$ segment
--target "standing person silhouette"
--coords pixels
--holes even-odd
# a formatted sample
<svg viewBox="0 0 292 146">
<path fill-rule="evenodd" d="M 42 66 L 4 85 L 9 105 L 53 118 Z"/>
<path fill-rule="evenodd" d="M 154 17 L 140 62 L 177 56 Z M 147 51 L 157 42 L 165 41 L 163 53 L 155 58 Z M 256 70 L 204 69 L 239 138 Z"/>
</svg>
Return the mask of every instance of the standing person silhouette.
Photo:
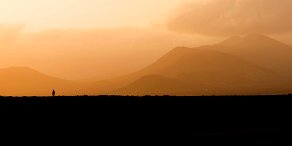
<svg viewBox="0 0 292 146">
<path fill-rule="evenodd" d="M 54 89 L 52 92 L 52 96 L 55 96 L 55 92 L 56 93 Z"/>
</svg>

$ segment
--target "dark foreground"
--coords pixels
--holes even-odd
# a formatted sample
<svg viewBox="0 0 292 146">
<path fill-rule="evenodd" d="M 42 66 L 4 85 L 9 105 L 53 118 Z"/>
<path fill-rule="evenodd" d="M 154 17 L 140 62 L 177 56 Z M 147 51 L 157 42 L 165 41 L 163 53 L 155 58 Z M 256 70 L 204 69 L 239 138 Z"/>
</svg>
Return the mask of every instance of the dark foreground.
<svg viewBox="0 0 292 146">
<path fill-rule="evenodd" d="M 74 129 L 75 128 L 86 129 L 92 132 L 99 133 L 109 136 L 123 136 L 127 135 L 136 136 L 146 135 L 150 137 L 158 137 L 163 136 L 176 137 L 180 136 L 185 137 L 192 137 L 196 136 L 205 137 L 238 136 L 250 136 L 256 139 L 269 140 L 277 138 L 278 143 L 291 135 L 288 129 L 292 115 L 291 112 L 291 96 L 287 95 L 281 96 L 225 96 L 217 97 L 213 96 L 195 97 L 184 97 L 156 96 L 152 97 L 148 96 L 142 97 L 102 96 L 93 97 L 89 96 L 65 97 L 0 97 L 0 114 L 10 113 L 15 116 L 24 116 L 23 121 L 28 119 L 32 116 L 39 119 L 38 122 L 43 122 L 49 120 L 53 120 L 52 124 L 62 125 L 62 128 Z"/>
</svg>

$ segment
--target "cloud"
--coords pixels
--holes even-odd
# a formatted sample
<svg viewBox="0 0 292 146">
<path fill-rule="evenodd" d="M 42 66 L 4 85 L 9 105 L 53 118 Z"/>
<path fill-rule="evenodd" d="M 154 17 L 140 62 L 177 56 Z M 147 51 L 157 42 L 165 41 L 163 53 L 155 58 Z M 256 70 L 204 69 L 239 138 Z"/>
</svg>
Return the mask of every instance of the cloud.
<svg viewBox="0 0 292 146">
<path fill-rule="evenodd" d="M 205 0 L 200 2 L 191 2 L 187 4 L 180 7 L 177 12 L 168 22 L 168 28 L 175 31 L 187 33 L 192 33 L 217 36 L 236 35 L 251 33 L 276 34 L 288 32 L 292 31 L 292 0 Z"/>
</svg>

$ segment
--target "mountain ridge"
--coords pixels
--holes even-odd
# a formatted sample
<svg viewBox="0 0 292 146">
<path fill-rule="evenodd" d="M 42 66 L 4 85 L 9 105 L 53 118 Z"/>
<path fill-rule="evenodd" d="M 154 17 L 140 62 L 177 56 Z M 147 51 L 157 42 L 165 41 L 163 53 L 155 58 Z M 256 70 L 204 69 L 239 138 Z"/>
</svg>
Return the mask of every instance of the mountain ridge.
<svg viewBox="0 0 292 146">
<path fill-rule="evenodd" d="M 74 95 L 90 93 L 92 91 L 88 90 L 93 88 L 85 84 L 80 84 L 75 82 L 54 77 L 48 75 L 40 72 L 28 67 L 8 67 L 10 68 L 6 68 L 0 69 L 0 95 L 13 96 L 46 96 L 51 95 L 51 92 L 53 89 L 57 91 L 57 95 Z"/>
<path fill-rule="evenodd" d="M 237 41 L 232 42 L 232 39 L 228 39 L 222 42 L 215 45 L 212 49 L 233 55 L 258 65 L 275 71 L 287 77 L 288 79 L 292 73 L 292 68 L 290 67 L 292 63 L 292 47 L 286 44 L 271 38 L 263 35 L 254 34 L 252 35 L 248 35 L 239 39 L 235 40 Z"/>
<path fill-rule="evenodd" d="M 125 91 L 127 87 L 131 91 L 135 90 L 133 84 L 140 80 L 149 74 L 156 74 L 174 79 L 191 83 L 188 90 L 189 95 L 208 94 L 255 94 L 279 92 L 288 92 L 289 88 L 291 88 L 292 82 L 288 82 L 283 74 L 283 71 L 279 71 L 269 67 L 269 64 L 265 65 L 231 52 L 238 49 L 246 49 L 251 52 L 250 46 L 255 47 L 254 50 L 260 50 L 263 52 L 253 52 L 256 53 L 267 53 L 263 50 L 267 47 L 271 50 L 277 52 L 280 50 L 289 50 L 291 47 L 271 38 L 263 35 L 253 34 L 242 37 L 232 37 L 220 43 L 214 45 L 210 45 L 193 48 L 183 47 L 179 47 L 175 48 L 160 58 L 154 63 L 152 65 L 148 66 L 141 70 L 131 74 L 124 78 L 124 82 L 128 82 L 128 84 L 123 84 Z M 288 87 L 280 87 L 281 82 L 282 83 Z M 224 51 L 225 46 L 232 46 Z M 193 92 L 190 90 L 200 90 L 197 92 Z M 259 44 L 254 44 L 255 41 L 259 41 Z M 229 45 L 221 45 L 227 43 Z M 146 84 L 144 88 L 148 88 Z M 230 53 L 228 49 L 232 50 Z M 281 59 L 279 63 L 283 62 Z M 239 44 L 241 46 L 235 46 Z M 258 47 L 264 47 L 262 48 L 256 48 Z M 289 54 L 289 52 L 283 52 Z M 127 80 L 127 78 L 132 80 Z"/>
<path fill-rule="evenodd" d="M 110 94 L 133 95 L 166 95 L 206 95 L 247 94 L 269 94 L 280 93 L 278 94 L 288 93 L 292 88 L 292 68 L 290 67 L 292 63 L 292 47 L 266 36 L 256 34 L 253 34 L 242 37 L 232 37 L 217 44 L 197 47 L 193 48 L 185 47 L 176 47 L 158 59 L 150 65 L 133 73 L 110 80 L 103 81 L 90 84 L 80 83 L 51 76 L 27 67 L 12 67 L 0 69 L 0 95 L 50 95 L 51 90 L 55 88 L 59 95 L 83 95 Z"/>
</svg>

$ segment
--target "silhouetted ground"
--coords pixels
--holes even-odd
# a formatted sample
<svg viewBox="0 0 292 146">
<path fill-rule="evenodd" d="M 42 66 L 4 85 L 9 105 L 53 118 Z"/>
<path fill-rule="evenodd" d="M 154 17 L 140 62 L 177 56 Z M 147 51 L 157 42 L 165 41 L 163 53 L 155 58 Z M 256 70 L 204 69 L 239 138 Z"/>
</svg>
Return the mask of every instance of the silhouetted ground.
<svg viewBox="0 0 292 146">
<path fill-rule="evenodd" d="M 191 97 L 155 96 L 133 97 L 135 96 L 86 96 L 66 97 L 62 96 L 56 97 L 0 97 L 0 113 L 23 114 L 30 114 L 47 119 L 55 119 L 58 124 L 68 128 L 70 124 L 81 120 L 82 129 L 90 129 L 96 132 L 100 132 L 104 135 L 112 136 L 116 136 L 128 134 L 137 136 L 149 133 L 151 137 L 168 136 L 174 137 L 181 136 L 185 137 L 194 136 L 212 137 L 229 136 L 251 136 L 258 139 L 263 136 L 262 140 L 273 139 L 278 138 L 283 139 L 289 136 L 287 133 L 287 127 L 289 124 L 291 116 L 291 95 L 284 95 L 282 96 L 213 96 Z"/>
<path fill-rule="evenodd" d="M 170 104 L 174 105 L 179 104 L 268 104 L 285 104 L 289 101 L 292 96 L 292 94 L 287 95 L 260 95 L 252 96 L 254 95 L 246 96 L 235 95 L 225 96 L 167 96 L 169 95 L 161 96 L 151 96 L 147 95 L 143 96 L 128 96 L 108 95 L 90 96 L 86 95 L 72 96 L 17 96 L 0 96 L 0 104 L 17 105 L 24 105 L 28 104 L 28 105 L 51 104 L 78 105 L 82 105 L 87 104 L 91 105 L 96 104 L 100 105 L 101 104 Z"/>
</svg>

